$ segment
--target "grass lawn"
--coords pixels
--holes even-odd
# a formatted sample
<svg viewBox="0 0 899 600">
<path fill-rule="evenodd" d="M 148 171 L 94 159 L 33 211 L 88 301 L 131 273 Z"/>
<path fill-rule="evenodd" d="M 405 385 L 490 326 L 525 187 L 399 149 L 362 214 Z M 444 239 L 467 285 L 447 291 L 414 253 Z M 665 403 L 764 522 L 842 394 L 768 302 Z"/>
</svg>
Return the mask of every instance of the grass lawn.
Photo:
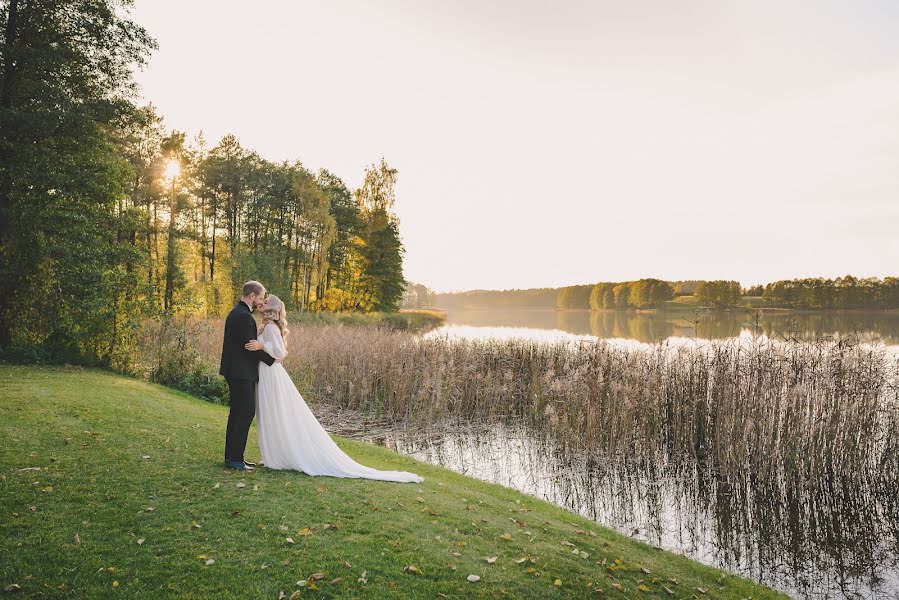
<svg viewBox="0 0 899 600">
<path fill-rule="evenodd" d="M 226 409 L 166 388 L 92 369 L 0 366 L 0 585 L 21 587 L 16 597 L 67 598 L 280 598 L 391 597 L 426 598 L 449 597 L 779 598 L 785 597 L 750 582 L 632 540 L 541 500 L 400 456 L 377 446 L 339 438 L 339 445 L 361 462 L 375 467 L 416 471 L 426 478 L 422 485 L 319 477 L 261 469 L 246 475 L 221 468 Z M 247 458 L 259 457 L 253 429 Z M 469 574 L 481 577 L 475 584 L 466 580 Z"/>
</svg>

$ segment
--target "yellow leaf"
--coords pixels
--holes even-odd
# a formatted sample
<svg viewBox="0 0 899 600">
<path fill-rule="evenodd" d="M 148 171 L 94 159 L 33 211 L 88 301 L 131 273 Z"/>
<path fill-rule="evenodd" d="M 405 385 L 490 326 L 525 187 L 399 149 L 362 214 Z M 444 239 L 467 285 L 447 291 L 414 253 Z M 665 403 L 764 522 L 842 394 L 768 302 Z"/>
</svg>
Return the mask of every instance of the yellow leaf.
<svg viewBox="0 0 899 600">
<path fill-rule="evenodd" d="M 501 535 L 500 534 L 499 538 L 507 541 L 512 540 L 512 538 L 511 534 L 507 533 L 505 533 Z"/>
<path fill-rule="evenodd" d="M 119 586 L 119 582 L 116 580 L 117 581 L 113 581 L 112 584 L 113 587 L 116 588 Z"/>
<path fill-rule="evenodd" d="M 419 575 L 423 575 L 423 574 L 422 570 L 418 567 L 414 565 L 408 565 L 404 567 L 404 571 Z"/>
<path fill-rule="evenodd" d="M 643 592 L 649 592 L 650 590 L 650 588 L 644 584 L 640 584 L 638 587 L 639 590 Z"/>
<path fill-rule="evenodd" d="M 309 527 L 304 527 L 298 531 L 298 534 L 302 536 L 307 537 L 312 535 L 312 531 Z"/>
<path fill-rule="evenodd" d="M 556 578 L 553 583 L 557 587 L 562 585 L 562 583 L 561 579 L 557 578 Z"/>
</svg>

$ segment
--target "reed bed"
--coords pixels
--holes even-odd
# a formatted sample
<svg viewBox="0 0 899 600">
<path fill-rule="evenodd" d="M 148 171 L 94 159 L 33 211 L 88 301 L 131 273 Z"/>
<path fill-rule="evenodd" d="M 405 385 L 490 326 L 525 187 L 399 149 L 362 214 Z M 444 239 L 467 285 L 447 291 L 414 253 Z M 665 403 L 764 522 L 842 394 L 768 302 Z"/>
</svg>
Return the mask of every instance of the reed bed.
<svg viewBox="0 0 899 600">
<path fill-rule="evenodd" d="M 290 354 L 285 365 L 309 401 L 408 424 L 435 426 L 449 421 L 490 422 L 524 422 L 585 449 L 612 458 L 637 459 L 691 456 L 732 473 L 748 473 L 763 478 L 786 472 L 801 479 L 850 472 L 858 474 L 896 473 L 899 446 L 899 361 L 888 353 L 850 339 L 815 341 L 711 343 L 698 347 L 653 346 L 650 350 L 629 349 L 604 343 L 547 343 L 522 340 L 473 340 L 429 339 L 386 329 L 335 325 L 293 325 L 287 344 Z M 200 352 L 214 361 L 220 351 L 220 323 L 200 334 Z"/>
</svg>

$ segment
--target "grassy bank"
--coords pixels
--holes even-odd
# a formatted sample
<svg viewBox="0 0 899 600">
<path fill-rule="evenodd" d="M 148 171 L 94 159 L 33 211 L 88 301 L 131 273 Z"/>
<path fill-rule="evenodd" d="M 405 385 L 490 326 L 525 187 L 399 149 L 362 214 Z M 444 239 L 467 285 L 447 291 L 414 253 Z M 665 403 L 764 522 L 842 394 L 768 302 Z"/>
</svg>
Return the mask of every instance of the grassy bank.
<svg viewBox="0 0 899 600">
<path fill-rule="evenodd" d="M 0 503 L 0 576 L 3 586 L 20 585 L 22 597 L 63 598 L 121 597 L 264 598 L 292 597 L 367 597 L 579 597 L 598 594 L 610 597 L 708 598 L 772 598 L 781 596 L 742 579 L 633 541 L 559 508 L 510 490 L 418 462 L 368 444 L 338 438 L 339 445 L 361 462 L 379 468 L 414 470 L 426 478 L 422 485 L 307 477 L 298 473 L 261 470 L 245 476 L 220 467 L 226 409 L 159 386 L 98 371 L 74 369 L 0 366 Z M 248 455 L 258 456 L 253 429 Z M 481 577 L 475 584 L 467 581 L 469 574 Z"/>
</svg>

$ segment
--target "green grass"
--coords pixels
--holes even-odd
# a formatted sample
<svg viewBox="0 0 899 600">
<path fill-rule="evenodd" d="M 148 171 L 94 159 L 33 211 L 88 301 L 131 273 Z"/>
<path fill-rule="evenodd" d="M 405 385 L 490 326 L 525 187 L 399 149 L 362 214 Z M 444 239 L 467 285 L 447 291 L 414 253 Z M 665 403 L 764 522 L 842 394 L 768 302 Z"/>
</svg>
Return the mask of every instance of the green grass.
<svg viewBox="0 0 899 600">
<path fill-rule="evenodd" d="M 750 582 L 632 540 L 550 504 L 497 485 L 488 484 L 360 442 L 337 438 L 339 445 L 359 461 L 374 467 L 417 471 L 427 479 L 420 485 L 329 478 L 261 469 L 246 475 L 221 468 L 226 409 L 166 388 L 97 370 L 0 366 L 0 584 L 21 586 L 21 597 L 62 598 L 276 598 L 299 591 L 302 598 L 333 597 L 556 597 L 769 598 L 784 597 Z M 249 459 L 258 456 L 255 428 L 250 435 Z M 298 580 L 314 581 L 316 589 L 298 588 Z M 465 580 L 470 573 L 482 577 L 476 584 Z M 413 564 L 421 573 L 403 570 Z"/>
</svg>

